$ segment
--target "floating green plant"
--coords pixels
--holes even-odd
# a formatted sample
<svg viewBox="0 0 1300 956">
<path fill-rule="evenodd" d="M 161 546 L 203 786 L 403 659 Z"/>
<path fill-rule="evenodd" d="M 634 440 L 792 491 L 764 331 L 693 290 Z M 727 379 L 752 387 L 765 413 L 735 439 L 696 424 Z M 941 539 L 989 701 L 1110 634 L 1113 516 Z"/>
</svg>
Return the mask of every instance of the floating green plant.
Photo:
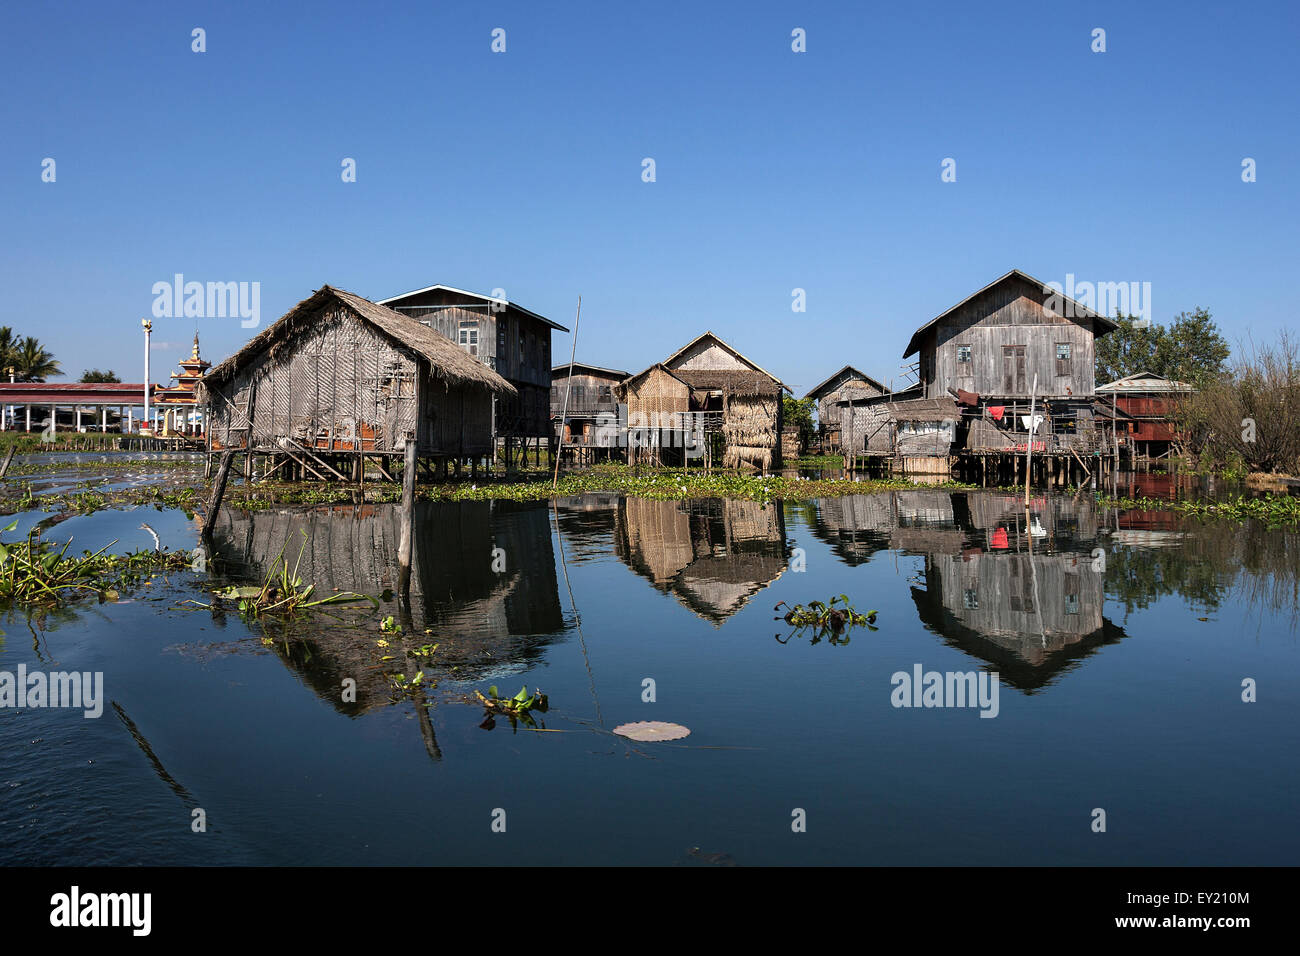
<svg viewBox="0 0 1300 956">
<path fill-rule="evenodd" d="M 825 636 L 833 644 L 847 644 L 850 640 L 848 632 L 857 627 L 864 627 L 872 631 L 878 630 L 874 623 L 878 613 L 875 609 L 862 614 L 852 607 L 846 595 L 840 595 L 832 598 L 830 602 L 813 601 L 806 605 L 801 604 L 791 607 L 782 600 L 773 609 L 777 611 L 786 607 L 786 613 L 773 619 L 783 620 L 793 628 L 783 640 L 778 633 L 775 638 L 781 643 L 785 643 L 797 633 L 802 633 L 810 629 L 814 631 L 811 643 L 816 644 Z"/>
<path fill-rule="evenodd" d="M 283 547 L 273 562 L 264 584 L 257 586 L 233 586 L 217 589 L 214 593 L 221 598 L 237 601 L 240 612 L 249 616 L 276 615 L 285 616 L 325 606 L 368 601 L 377 608 L 380 602 L 374 597 L 354 592 L 338 592 L 325 597 L 314 598 L 315 585 L 306 583 L 298 573 L 307 538 L 304 531 L 302 545 L 291 569 Z"/>
<path fill-rule="evenodd" d="M 492 729 L 495 725 L 495 716 L 504 716 L 510 720 L 512 728 L 517 727 L 517 723 L 522 723 L 528 727 L 538 727 L 537 721 L 533 718 L 533 712 L 546 713 L 549 705 L 547 696 L 537 689 L 530 696 L 525 685 L 518 694 L 511 698 L 502 698 L 498 696 L 498 690 L 496 686 L 489 687 L 487 697 L 477 690 L 473 691 L 479 702 L 483 704 L 486 714 L 483 722 L 480 726 L 485 729 Z"/>
</svg>

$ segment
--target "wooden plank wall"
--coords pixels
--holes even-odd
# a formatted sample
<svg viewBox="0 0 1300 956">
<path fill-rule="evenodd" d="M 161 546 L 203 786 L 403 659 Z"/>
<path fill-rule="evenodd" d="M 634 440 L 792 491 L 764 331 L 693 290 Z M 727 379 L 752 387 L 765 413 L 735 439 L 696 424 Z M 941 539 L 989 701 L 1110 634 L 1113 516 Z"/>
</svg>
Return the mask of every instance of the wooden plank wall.
<svg viewBox="0 0 1300 956">
<path fill-rule="evenodd" d="M 1053 314 L 1044 307 L 1046 296 L 1034 284 L 1013 280 L 993 288 L 944 319 L 928 332 L 921 350 L 921 370 L 926 382 L 925 397 L 946 396 L 948 387 L 977 392 L 982 396 L 1013 397 L 1020 394 L 1027 398 L 1035 373 L 1039 376 L 1038 396 L 1090 396 L 1094 394 L 1094 335 L 1092 319 L 1067 318 Z M 1003 346 L 1025 346 L 1025 390 L 1008 392 L 1003 386 Z M 1069 375 L 1057 374 L 1056 343 L 1069 343 L 1072 348 Z M 958 363 L 958 345 L 971 345 L 971 362 Z"/>
</svg>

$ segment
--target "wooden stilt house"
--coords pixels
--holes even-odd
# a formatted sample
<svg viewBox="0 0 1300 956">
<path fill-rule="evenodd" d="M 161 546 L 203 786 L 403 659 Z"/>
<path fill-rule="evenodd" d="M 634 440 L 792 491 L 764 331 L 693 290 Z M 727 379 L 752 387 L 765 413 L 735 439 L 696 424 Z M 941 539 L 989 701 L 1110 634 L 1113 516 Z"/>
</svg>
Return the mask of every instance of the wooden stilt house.
<svg viewBox="0 0 1300 956">
<path fill-rule="evenodd" d="M 549 398 L 552 381 L 551 332 L 567 332 L 568 328 L 502 297 L 484 295 L 439 284 L 378 301 L 382 304 L 427 326 L 512 384 L 514 393 L 497 396 L 493 412 L 492 432 L 509 468 L 523 461 L 531 450 L 540 461 L 542 448 L 549 448 L 554 440 Z"/>
<path fill-rule="evenodd" d="M 834 453 L 840 451 L 842 443 L 841 412 L 838 402 L 851 398 L 866 398 L 888 394 L 889 388 L 849 364 L 806 393 L 805 398 L 814 399 L 817 404 L 818 432 L 821 439 L 823 452 Z"/>
<path fill-rule="evenodd" d="M 628 372 L 576 362 L 553 367 L 550 404 L 552 422 L 558 439 L 561 454 L 577 463 L 589 464 L 596 461 L 622 457 L 619 425 L 619 403 L 615 391 L 620 383 L 628 377 Z"/>
<path fill-rule="evenodd" d="M 245 452 L 244 474 L 253 477 L 254 458 L 260 458 L 262 478 L 270 475 L 348 479 L 361 477 L 364 457 L 374 458 L 383 469 L 385 457 L 403 455 L 407 441 L 415 440 L 420 458 L 444 471 L 448 462 L 474 461 L 491 453 L 493 400 L 516 398 L 514 386 L 428 327 L 383 306 L 325 285 L 251 340 L 235 354 L 209 371 L 197 385 L 201 403 L 208 407 L 208 451 L 238 449 Z"/>
<path fill-rule="evenodd" d="M 617 393 L 628 409 L 629 461 L 652 459 L 667 460 L 662 444 L 650 445 L 636 440 L 638 429 L 650 432 L 654 437 L 699 436 L 703 438 L 702 456 L 708 464 L 716 460 L 726 468 L 749 466 L 765 472 L 780 464 L 780 440 L 782 425 L 782 394 L 790 389 L 775 377 L 709 331 L 704 333 L 665 360 L 622 382 Z"/>
</svg>

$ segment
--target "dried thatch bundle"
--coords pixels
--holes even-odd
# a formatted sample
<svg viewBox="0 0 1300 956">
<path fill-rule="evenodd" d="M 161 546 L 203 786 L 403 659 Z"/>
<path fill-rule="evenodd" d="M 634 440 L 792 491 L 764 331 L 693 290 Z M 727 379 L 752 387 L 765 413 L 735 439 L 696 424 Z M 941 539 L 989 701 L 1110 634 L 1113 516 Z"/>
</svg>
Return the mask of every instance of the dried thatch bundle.
<svg viewBox="0 0 1300 956">
<path fill-rule="evenodd" d="M 777 431 L 779 398 L 762 395 L 748 397 L 732 396 L 728 402 L 722 429 L 725 442 L 724 467 L 736 468 L 746 463 L 764 471 L 771 470 L 778 438 Z"/>
</svg>

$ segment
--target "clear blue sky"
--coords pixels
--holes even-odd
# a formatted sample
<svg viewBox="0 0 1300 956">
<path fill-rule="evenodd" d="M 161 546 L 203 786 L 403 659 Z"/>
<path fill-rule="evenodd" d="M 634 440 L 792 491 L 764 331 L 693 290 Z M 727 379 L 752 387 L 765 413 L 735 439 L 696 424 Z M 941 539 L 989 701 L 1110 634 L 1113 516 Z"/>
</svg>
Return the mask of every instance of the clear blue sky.
<svg viewBox="0 0 1300 956">
<path fill-rule="evenodd" d="M 263 327 L 325 282 L 375 299 L 439 282 L 484 292 L 501 286 L 512 300 L 571 327 L 576 296 L 583 296 L 579 359 L 637 371 L 710 328 L 801 392 L 847 362 L 888 381 L 913 329 L 1014 266 L 1044 280 L 1150 281 L 1157 321 L 1198 305 L 1211 309 L 1231 341 L 1293 327 L 1300 189 L 1300 5 L 1293 3 L 907 4 L 747 3 L 321 3 L 305 4 L 6 4 L 0 102 L 0 273 L 5 289 L 0 322 L 47 342 L 72 378 L 88 367 L 113 368 L 129 382 L 142 379 L 139 319 L 149 314 L 157 280 L 260 281 Z M 219 318 L 198 320 L 206 356 L 219 361 L 256 331 Z M 194 319 L 156 320 L 155 379 L 194 336 Z M 943 158 L 957 159 L 957 182 L 939 181 Z M 1258 182 L 1241 182 L 1242 158 L 1257 160 Z M 342 158 L 357 160 L 357 183 L 341 182 Z M 554 335 L 555 361 L 568 360 L 570 336 Z M 192 28 L 206 29 L 207 53 L 191 52 Z M 793 28 L 807 30 L 807 53 L 791 52 Z M 506 29 L 506 53 L 491 53 L 491 30 Z M 642 158 L 656 160 L 657 182 L 641 182 Z M 1107 53 L 1091 52 L 1093 28 L 1105 28 Z M 56 159 L 57 182 L 41 182 L 43 158 Z M 791 312 L 793 288 L 806 289 L 807 312 Z"/>
</svg>

